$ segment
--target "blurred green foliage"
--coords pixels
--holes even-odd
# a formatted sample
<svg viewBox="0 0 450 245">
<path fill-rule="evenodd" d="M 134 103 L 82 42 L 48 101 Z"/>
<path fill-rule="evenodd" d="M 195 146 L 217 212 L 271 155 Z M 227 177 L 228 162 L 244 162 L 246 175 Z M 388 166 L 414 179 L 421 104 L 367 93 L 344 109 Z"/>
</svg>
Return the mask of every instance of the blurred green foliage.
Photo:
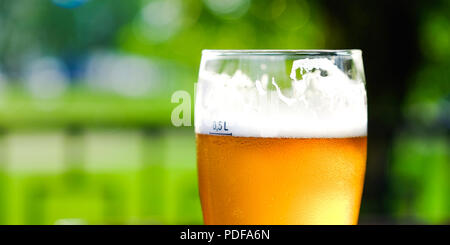
<svg viewBox="0 0 450 245">
<path fill-rule="evenodd" d="M 403 135 L 396 140 L 393 155 L 392 180 L 393 184 L 392 187 L 393 197 L 391 201 L 395 216 L 412 220 L 416 220 L 421 223 L 444 223 L 448 221 L 449 217 L 450 196 L 449 173 L 450 175 L 449 155 L 448 148 L 449 144 L 448 139 L 442 136 L 432 137 L 428 136 L 418 137 L 405 136 Z"/>
<path fill-rule="evenodd" d="M 448 135 L 450 123 L 450 23 L 450 2 L 444 0 L 439 7 L 424 9 L 420 15 L 419 37 L 423 59 L 419 67 L 411 79 L 411 83 L 403 109 L 406 124 L 403 128 L 398 130 L 392 153 L 392 167 L 390 171 L 391 192 L 390 201 L 391 211 L 396 218 L 409 220 L 418 223 L 441 224 L 450 222 L 450 160 L 449 156 L 450 142 Z"/>
</svg>

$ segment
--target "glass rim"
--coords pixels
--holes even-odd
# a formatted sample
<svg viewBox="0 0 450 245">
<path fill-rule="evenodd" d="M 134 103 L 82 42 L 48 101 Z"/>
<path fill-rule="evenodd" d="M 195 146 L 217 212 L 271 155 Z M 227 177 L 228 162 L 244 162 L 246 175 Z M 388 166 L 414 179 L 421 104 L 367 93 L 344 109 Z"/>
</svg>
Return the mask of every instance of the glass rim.
<svg viewBox="0 0 450 245">
<path fill-rule="evenodd" d="M 329 49 L 204 49 L 202 51 L 202 55 L 228 56 L 239 56 L 256 55 L 260 55 L 264 56 L 265 55 L 269 56 L 274 55 L 274 56 L 293 55 L 331 55 L 335 56 L 340 55 L 347 55 L 362 54 L 362 49 L 335 49 L 337 50 Z"/>
</svg>

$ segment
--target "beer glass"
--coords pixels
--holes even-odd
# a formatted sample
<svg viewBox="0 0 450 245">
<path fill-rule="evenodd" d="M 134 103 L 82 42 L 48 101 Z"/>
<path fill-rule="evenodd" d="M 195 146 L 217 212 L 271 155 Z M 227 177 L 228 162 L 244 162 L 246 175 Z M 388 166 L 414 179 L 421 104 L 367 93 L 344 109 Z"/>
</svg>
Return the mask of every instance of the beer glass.
<svg viewBox="0 0 450 245">
<path fill-rule="evenodd" d="M 195 123 L 199 187 L 204 224 L 248 225 L 305 224 L 357 224 L 365 174 L 367 135 L 367 105 L 362 55 L 361 50 L 203 50 L 196 92 L 195 111 Z"/>
</svg>

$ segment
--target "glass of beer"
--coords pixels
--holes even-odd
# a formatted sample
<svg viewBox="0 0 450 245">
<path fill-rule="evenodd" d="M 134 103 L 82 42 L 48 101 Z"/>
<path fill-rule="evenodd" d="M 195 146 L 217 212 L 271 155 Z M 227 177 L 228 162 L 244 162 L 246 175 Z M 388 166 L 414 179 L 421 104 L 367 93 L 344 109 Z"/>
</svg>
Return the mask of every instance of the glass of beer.
<svg viewBox="0 0 450 245">
<path fill-rule="evenodd" d="M 367 105 L 362 54 L 361 50 L 203 50 L 195 99 L 195 123 L 199 185 L 202 210 L 205 224 L 242 225 L 312 224 L 357 224 L 365 174 L 367 135 Z"/>
</svg>

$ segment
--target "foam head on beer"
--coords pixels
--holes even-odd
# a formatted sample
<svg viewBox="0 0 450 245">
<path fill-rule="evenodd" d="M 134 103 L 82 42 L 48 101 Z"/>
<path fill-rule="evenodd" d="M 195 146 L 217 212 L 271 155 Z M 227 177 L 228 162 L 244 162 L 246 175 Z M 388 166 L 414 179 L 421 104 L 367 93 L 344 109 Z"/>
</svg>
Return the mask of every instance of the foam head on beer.
<svg viewBox="0 0 450 245">
<path fill-rule="evenodd" d="M 341 137 L 363 136 L 367 134 L 367 109 L 365 85 L 362 79 L 352 79 L 334 64 L 334 61 L 326 58 L 307 58 L 293 61 L 288 83 L 281 87 L 278 83 L 276 76 L 262 73 L 258 78 L 253 80 L 248 76 L 238 69 L 232 74 L 218 73 L 204 69 L 200 71 L 196 98 L 195 129 L 197 133 L 204 134 L 214 132 L 217 122 L 225 122 L 228 130 L 233 136 L 254 137 L 298 137 L 302 138 Z"/>
</svg>

